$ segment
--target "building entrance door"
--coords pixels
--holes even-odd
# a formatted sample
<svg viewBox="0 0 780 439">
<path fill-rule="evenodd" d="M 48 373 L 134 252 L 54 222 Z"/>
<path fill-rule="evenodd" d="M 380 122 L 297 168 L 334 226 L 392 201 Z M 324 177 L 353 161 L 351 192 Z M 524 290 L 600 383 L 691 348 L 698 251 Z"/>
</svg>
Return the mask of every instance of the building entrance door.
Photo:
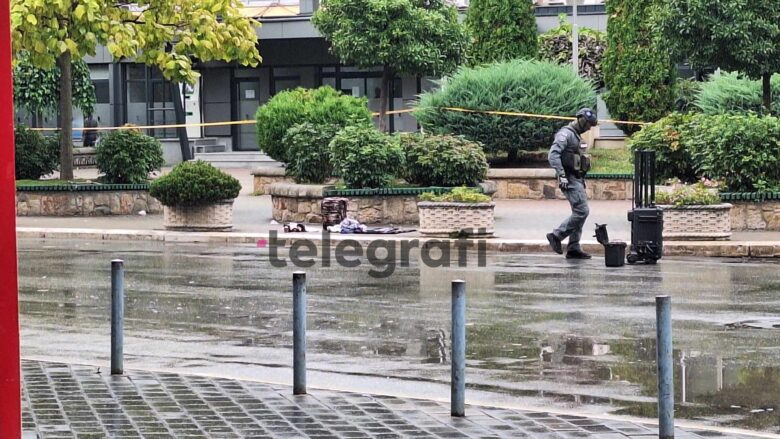
<svg viewBox="0 0 780 439">
<path fill-rule="evenodd" d="M 258 108 L 260 104 L 260 82 L 254 78 L 250 80 L 241 80 L 237 82 L 238 93 L 237 106 L 237 115 L 240 120 L 254 120 Z M 233 149 L 243 151 L 253 151 L 257 150 L 258 146 L 256 134 L 256 126 L 253 124 L 243 124 L 238 126 L 236 142 Z"/>
</svg>

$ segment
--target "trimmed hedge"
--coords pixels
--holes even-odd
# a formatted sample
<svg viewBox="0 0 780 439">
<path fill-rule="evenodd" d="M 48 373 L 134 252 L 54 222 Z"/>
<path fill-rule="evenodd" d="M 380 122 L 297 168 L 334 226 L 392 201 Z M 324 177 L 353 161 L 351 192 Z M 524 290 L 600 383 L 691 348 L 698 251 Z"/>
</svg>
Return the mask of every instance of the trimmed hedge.
<svg viewBox="0 0 780 439">
<path fill-rule="evenodd" d="M 169 173 L 152 182 L 150 186 L 150 194 L 166 206 L 200 206 L 236 198 L 240 192 L 241 186 L 237 179 L 206 162 L 199 160 L 180 163 Z"/>
<path fill-rule="evenodd" d="M 424 136 L 417 134 L 407 134 L 400 137 L 405 154 L 406 162 L 406 180 L 410 183 L 422 186 L 442 186 L 446 187 L 471 186 L 478 184 L 486 178 L 488 169 L 488 162 L 481 146 L 462 137 L 450 136 Z"/>
<path fill-rule="evenodd" d="M 299 88 L 278 93 L 265 104 L 259 108 L 256 115 L 257 125 L 256 129 L 259 148 L 275 160 L 285 163 L 289 163 L 288 148 L 283 139 L 289 129 L 298 124 L 308 122 L 317 125 L 333 125 L 341 128 L 352 125 L 360 125 L 369 126 L 371 122 L 371 112 L 367 109 L 367 99 L 344 95 L 329 86 L 325 86 L 315 89 L 307 89 Z"/>
<path fill-rule="evenodd" d="M 534 7 L 530 2 L 513 0 L 470 0 L 466 16 L 465 25 L 472 37 L 472 41 L 468 51 L 468 60 L 473 65 L 477 65 L 514 59 L 530 59 L 535 58 L 538 50 L 537 33 L 537 25 L 534 13 Z"/>
<path fill-rule="evenodd" d="M 334 137 L 330 144 L 331 158 L 336 172 L 342 179 L 349 189 L 388 187 L 403 169 L 404 155 L 397 138 L 380 132 L 372 127 L 351 126 L 343 129 Z"/>
<path fill-rule="evenodd" d="M 333 174 L 333 167 L 331 163 L 329 145 L 339 128 L 334 125 L 316 125 L 305 121 L 305 123 L 295 125 L 288 130 L 283 139 L 283 143 L 288 149 L 287 154 L 289 162 L 285 170 L 286 175 L 293 177 L 297 184 L 322 184 Z"/>
<path fill-rule="evenodd" d="M 572 117 L 582 107 L 596 108 L 596 96 L 593 83 L 574 74 L 571 68 L 533 60 L 514 60 L 483 67 L 461 69 L 457 74 L 445 81 L 439 90 L 424 93 L 414 114 L 425 130 L 433 134 L 454 134 L 482 144 L 487 152 L 508 152 L 511 159 L 517 155 L 518 150 L 534 150 L 549 147 L 556 131 L 567 123 L 561 120 L 508 116 L 450 111 L 443 107 L 457 107 L 471 110 L 519 112 Z"/>
<path fill-rule="evenodd" d="M 696 96 L 696 107 L 704 113 L 709 115 L 730 114 L 764 113 L 762 97 L 762 85 L 761 81 L 750 79 L 738 73 L 731 73 L 726 72 L 712 75 L 706 82 L 701 83 L 700 89 Z M 773 99 L 772 108 L 772 114 L 780 117 L 780 75 L 774 75 L 771 82 Z"/>
<path fill-rule="evenodd" d="M 604 84 L 603 66 L 602 66 L 607 44 L 606 33 L 587 28 L 580 28 L 578 33 L 579 51 L 579 75 L 591 79 L 600 89 Z M 539 59 L 561 65 L 571 65 L 573 52 L 572 35 L 572 25 L 566 22 L 566 16 L 561 16 L 559 26 L 539 36 Z"/>
<path fill-rule="evenodd" d="M 747 115 L 723 115 L 711 116 L 699 114 L 691 115 L 674 114 L 644 128 L 628 142 L 632 149 L 651 149 L 657 151 L 657 167 L 660 179 L 676 177 L 689 183 L 704 177 L 720 181 L 725 184 L 726 190 L 736 192 L 774 192 L 780 190 L 780 119 L 771 116 Z"/>
<path fill-rule="evenodd" d="M 25 179 L 36 180 L 51 173 L 58 168 L 59 161 L 59 145 L 57 137 L 45 137 L 38 132 L 30 130 L 20 125 L 15 127 L 15 175 L 17 180 L 21 180 Z"/>
<path fill-rule="evenodd" d="M 128 184 L 143 183 L 149 180 L 149 173 L 160 169 L 165 163 L 161 143 L 155 138 L 146 135 L 137 130 L 120 130 L 114 131 L 103 137 L 96 147 L 96 158 L 98 170 L 105 174 L 105 182 L 113 184 Z"/>
</svg>

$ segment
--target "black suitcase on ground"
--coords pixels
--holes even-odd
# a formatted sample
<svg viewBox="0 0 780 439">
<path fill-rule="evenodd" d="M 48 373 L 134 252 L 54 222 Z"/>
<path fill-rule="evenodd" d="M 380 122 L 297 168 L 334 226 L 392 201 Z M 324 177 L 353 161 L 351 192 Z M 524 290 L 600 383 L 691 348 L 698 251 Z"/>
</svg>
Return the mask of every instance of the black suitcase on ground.
<svg viewBox="0 0 780 439">
<path fill-rule="evenodd" d="M 655 205 L 655 151 L 636 151 L 634 163 L 635 167 L 634 180 L 634 194 L 633 199 L 634 207 L 628 214 L 628 219 L 631 223 L 631 247 L 626 261 L 630 264 L 641 262 L 654 264 L 663 256 L 663 210 Z"/>
</svg>

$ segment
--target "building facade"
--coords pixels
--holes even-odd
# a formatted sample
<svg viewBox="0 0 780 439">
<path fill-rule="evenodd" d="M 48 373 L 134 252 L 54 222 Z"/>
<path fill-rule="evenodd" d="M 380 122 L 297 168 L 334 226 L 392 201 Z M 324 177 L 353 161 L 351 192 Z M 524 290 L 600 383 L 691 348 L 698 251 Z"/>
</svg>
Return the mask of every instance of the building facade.
<svg viewBox="0 0 780 439">
<path fill-rule="evenodd" d="M 318 6 L 318 0 L 246 0 L 244 13 L 261 22 L 257 32 L 263 62 L 255 68 L 223 63 L 202 63 L 195 66 L 201 74 L 199 83 L 184 90 L 186 123 L 219 122 L 254 119 L 257 108 L 278 92 L 297 87 L 314 87 L 329 85 L 347 94 L 368 99 L 369 109 L 378 111 L 381 69 L 360 69 L 343 64 L 328 51 L 328 44 L 311 23 L 311 16 Z M 97 54 L 86 59 L 90 67 L 97 94 L 96 117 L 100 126 L 119 126 L 125 124 L 160 126 L 174 124 L 176 120 L 170 86 L 157 70 L 129 61 L 115 62 L 104 48 L 100 48 Z M 189 139 L 210 139 L 216 146 L 212 149 L 228 151 L 257 151 L 255 125 L 191 127 L 187 130 Z M 395 77 L 389 102 L 391 110 L 410 108 L 421 92 L 436 86 L 435 79 L 406 76 Z M 559 14 L 571 14 L 573 7 L 565 5 L 572 0 L 540 0 L 535 2 L 539 32 L 558 26 Z M 578 22 L 581 26 L 603 30 L 607 29 L 603 0 L 579 0 Z M 164 142 L 167 163 L 175 163 L 181 160 L 176 129 L 156 128 L 147 131 Z M 391 116 L 390 127 L 392 131 L 411 131 L 417 128 L 416 120 L 408 113 Z M 74 127 L 80 128 L 83 116 L 75 110 Z M 57 117 L 49 117 L 43 125 L 55 126 Z M 458 6 L 465 11 L 467 0 L 459 0 Z M 24 123 L 25 115 L 19 115 L 19 121 Z"/>
</svg>

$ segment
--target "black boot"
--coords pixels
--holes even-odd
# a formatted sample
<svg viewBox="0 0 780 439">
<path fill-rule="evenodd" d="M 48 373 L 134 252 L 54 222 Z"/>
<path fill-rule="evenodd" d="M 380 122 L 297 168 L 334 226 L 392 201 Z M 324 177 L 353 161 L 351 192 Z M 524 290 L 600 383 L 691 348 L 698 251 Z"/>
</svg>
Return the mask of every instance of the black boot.
<svg viewBox="0 0 780 439">
<path fill-rule="evenodd" d="M 546 236 L 551 248 L 555 253 L 559 254 L 563 254 L 562 245 L 561 240 L 556 236 L 552 233 L 550 233 L 546 235 Z"/>
<path fill-rule="evenodd" d="M 586 253 L 581 250 L 569 250 L 566 254 L 566 259 L 592 259 L 592 256 L 590 254 Z"/>
</svg>

